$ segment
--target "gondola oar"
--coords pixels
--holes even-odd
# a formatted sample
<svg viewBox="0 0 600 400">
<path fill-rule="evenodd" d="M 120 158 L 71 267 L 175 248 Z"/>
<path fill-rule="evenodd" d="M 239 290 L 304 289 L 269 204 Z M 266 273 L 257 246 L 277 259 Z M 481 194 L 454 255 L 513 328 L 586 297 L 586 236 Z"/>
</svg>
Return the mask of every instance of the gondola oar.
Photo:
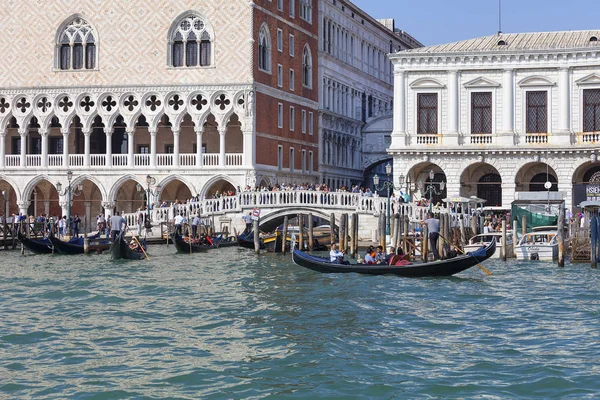
<svg viewBox="0 0 600 400">
<path fill-rule="evenodd" d="M 463 254 L 465 254 L 465 252 L 464 251 L 453 244 L 447 239 L 443 236 L 438 234 L 439 236 L 440 237 L 450 245 Z M 477 263 L 476 265 L 483 271 L 488 275 L 491 275 L 491 272 L 481 265 L 482 264 Z"/>
<path fill-rule="evenodd" d="M 138 240 L 133 232 L 129 227 L 128 225 L 127 228 L 132 234 L 133 239 L 134 239 L 142 251 L 145 256 L 147 260 L 151 260 L 150 259 L 140 242 Z"/>
</svg>

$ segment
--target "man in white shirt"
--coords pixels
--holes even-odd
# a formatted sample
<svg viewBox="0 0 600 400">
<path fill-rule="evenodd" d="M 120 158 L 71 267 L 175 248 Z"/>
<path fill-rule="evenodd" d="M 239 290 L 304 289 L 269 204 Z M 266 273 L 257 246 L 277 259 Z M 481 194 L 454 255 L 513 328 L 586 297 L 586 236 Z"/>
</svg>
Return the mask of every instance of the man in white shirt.
<svg viewBox="0 0 600 400">
<path fill-rule="evenodd" d="M 344 253 L 338 250 L 337 246 L 334 242 L 331 246 L 330 255 L 330 261 L 337 264 L 341 264 L 343 263 Z"/>
<path fill-rule="evenodd" d="M 184 219 L 184 218 L 180 213 L 176 215 L 174 219 L 175 230 L 178 235 L 182 235 L 182 226 Z"/>
<path fill-rule="evenodd" d="M 192 220 L 191 224 L 192 230 L 192 237 L 196 238 L 197 236 L 197 232 L 200 221 L 199 215 L 195 215 Z"/>
</svg>

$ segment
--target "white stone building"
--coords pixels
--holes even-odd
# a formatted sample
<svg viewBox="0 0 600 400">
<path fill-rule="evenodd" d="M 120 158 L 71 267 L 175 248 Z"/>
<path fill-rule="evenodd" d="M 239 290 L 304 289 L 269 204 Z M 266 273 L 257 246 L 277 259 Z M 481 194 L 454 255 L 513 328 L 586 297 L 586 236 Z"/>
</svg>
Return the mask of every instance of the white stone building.
<svg viewBox="0 0 600 400">
<path fill-rule="evenodd" d="M 600 144 L 600 31 L 573 31 L 566 32 L 500 34 L 458 42 L 404 51 L 390 55 L 394 68 L 394 114 L 392 142 L 388 151 L 394 158 L 394 173 L 408 178 L 409 191 L 418 196 L 417 181 L 427 182 L 430 170 L 435 172 L 434 182 L 447 181 L 446 194 L 474 195 L 487 199 L 487 205 L 509 207 L 519 191 L 545 191 L 544 182 L 552 182 L 551 190 L 564 192 L 567 210 L 586 198 L 586 186 L 600 178 L 600 164 L 597 160 Z"/>
<path fill-rule="evenodd" d="M 393 20 L 376 20 L 347 0 L 321 0 L 319 4 L 320 35 L 319 44 L 319 75 L 320 141 L 321 155 L 319 167 L 322 181 L 334 189 L 363 182 L 363 173 L 375 164 L 390 159 L 385 150 L 390 144 L 384 142 L 384 135 L 366 136 L 363 131 L 365 124 L 386 115 L 390 116 L 393 97 L 393 72 L 391 63 L 387 56 L 390 52 L 422 46 L 419 42 L 404 32 L 395 29 Z M 390 130 L 386 135 L 389 140 Z"/>
</svg>

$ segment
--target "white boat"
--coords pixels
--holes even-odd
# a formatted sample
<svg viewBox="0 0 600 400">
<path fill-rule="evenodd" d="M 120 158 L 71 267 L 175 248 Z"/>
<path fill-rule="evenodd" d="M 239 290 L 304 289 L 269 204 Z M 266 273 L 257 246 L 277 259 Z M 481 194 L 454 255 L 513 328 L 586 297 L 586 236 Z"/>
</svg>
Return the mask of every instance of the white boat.
<svg viewBox="0 0 600 400">
<path fill-rule="evenodd" d="M 488 246 L 495 237 L 497 243 L 496 250 L 494 254 L 491 258 L 500 258 L 501 254 L 502 242 L 502 232 L 490 232 L 473 236 L 470 240 L 468 244 L 464 246 L 464 252 L 472 252 L 484 246 Z M 506 244 L 507 258 L 514 258 L 513 244 L 513 238 L 512 231 L 507 231 L 506 235 L 507 239 Z"/>
<path fill-rule="evenodd" d="M 523 236 L 515 248 L 517 260 L 531 260 L 552 261 L 558 259 L 558 248 L 557 231 L 553 230 L 549 230 L 545 231 L 537 231 L 528 233 Z"/>
</svg>

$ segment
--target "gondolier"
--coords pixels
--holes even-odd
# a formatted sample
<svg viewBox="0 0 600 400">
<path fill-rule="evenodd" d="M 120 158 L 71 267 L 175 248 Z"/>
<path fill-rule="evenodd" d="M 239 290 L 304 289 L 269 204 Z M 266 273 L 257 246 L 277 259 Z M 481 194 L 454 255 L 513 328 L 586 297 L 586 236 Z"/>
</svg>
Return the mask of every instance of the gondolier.
<svg viewBox="0 0 600 400">
<path fill-rule="evenodd" d="M 438 241 L 439 237 L 440 221 L 434 217 L 434 215 L 432 212 L 428 212 L 428 218 L 422 222 L 427 225 L 429 234 L 429 239 L 431 244 L 431 248 L 434 257 L 434 261 L 439 260 L 440 258 L 437 246 Z"/>
<path fill-rule="evenodd" d="M 113 243 L 120 234 L 122 229 L 125 229 L 126 225 L 127 225 L 125 219 L 119 215 L 119 212 L 115 212 L 115 213 L 109 220 L 109 224 L 111 232 L 111 238 Z"/>
</svg>

